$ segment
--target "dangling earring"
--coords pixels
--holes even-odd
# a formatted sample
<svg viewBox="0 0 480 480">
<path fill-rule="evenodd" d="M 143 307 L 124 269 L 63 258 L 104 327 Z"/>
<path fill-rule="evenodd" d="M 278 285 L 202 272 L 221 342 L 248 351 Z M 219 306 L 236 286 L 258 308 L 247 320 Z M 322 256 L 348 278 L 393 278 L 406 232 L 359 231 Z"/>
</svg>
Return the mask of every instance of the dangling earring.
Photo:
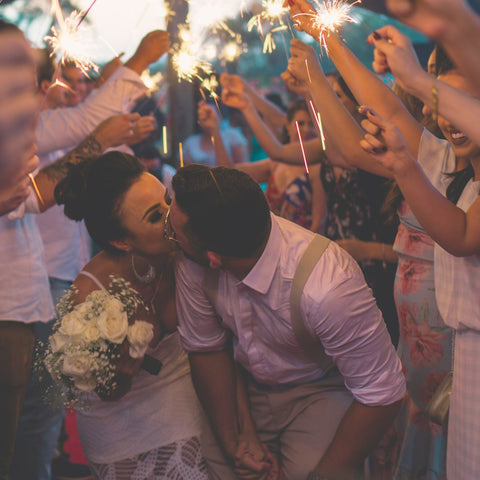
<svg viewBox="0 0 480 480">
<path fill-rule="evenodd" d="M 148 264 L 148 268 L 147 272 L 143 275 L 140 275 L 137 271 L 135 267 L 134 257 L 134 253 L 132 251 L 131 257 L 131 261 L 132 269 L 133 273 L 137 280 L 141 282 L 146 284 L 150 283 L 155 280 L 155 279 L 157 275 L 155 268 L 151 264 L 147 262 Z"/>
</svg>

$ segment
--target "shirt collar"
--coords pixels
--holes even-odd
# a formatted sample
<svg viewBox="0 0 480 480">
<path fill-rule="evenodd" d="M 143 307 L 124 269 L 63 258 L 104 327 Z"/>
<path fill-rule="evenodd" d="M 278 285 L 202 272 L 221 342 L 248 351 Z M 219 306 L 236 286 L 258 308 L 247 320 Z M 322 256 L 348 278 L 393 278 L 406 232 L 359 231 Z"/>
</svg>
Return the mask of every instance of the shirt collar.
<svg viewBox="0 0 480 480">
<path fill-rule="evenodd" d="M 271 229 L 268 241 L 262 255 L 248 274 L 241 283 L 252 289 L 257 291 L 262 294 L 265 294 L 268 290 L 272 282 L 281 254 L 281 233 L 275 215 L 271 214 Z"/>
</svg>

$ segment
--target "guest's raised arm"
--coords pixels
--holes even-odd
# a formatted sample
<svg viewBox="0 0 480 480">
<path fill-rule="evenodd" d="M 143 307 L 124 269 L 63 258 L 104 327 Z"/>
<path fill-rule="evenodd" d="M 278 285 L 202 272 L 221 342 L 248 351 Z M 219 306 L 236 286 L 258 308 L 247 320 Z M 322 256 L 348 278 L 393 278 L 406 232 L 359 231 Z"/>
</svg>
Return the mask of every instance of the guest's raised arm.
<svg viewBox="0 0 480 480">
<path fill-rule="evenodd" d="M 390 122 L 371 109 L 366 109 L 369 124 L 374 129 L 379 129 L 379 134 L 373 136 L 368 133 L 361 142 L 362 147 L 385 168 L 389 169 L 397 182 L 411 210 L 433 240 L 448 252 L 455 256 L 467 256 L 480 253 L 480 196 L 476 199 L 466 212 L 455 205 L 441 194 L 430 182 L 408 148 L 398 129 Z"/>
</svg>

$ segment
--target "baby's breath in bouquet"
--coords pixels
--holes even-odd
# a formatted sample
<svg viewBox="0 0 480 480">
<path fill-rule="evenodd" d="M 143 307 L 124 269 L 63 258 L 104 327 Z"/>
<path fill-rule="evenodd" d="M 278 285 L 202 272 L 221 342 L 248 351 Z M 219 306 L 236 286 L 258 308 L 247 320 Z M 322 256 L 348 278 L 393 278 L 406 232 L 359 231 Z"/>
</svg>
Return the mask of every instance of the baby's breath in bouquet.
<svg viewBox="0 0 480 480">
<path fill-rule="evenodd" d="M 60 394 L 62 403 L 71 408 L 81 409 L 88 406 L 88 392 L 96 391 L 100 396 L 108 395 L 117 388 L 115 360 L 118 356 L 120 345 L 127 339 L 129 346 L 129 353 L 132 358 L 141 358 L 145 353 L 153 337 L 153 324 L 139 319 L 129 325 L 129 321 L 140 307 L 148 311 L 137 291 L 123 278 L 110 276 L 111 281 L 107 290 L 97 290 L 90 293 L 82 303 L 74 304 L 74 297 L 77 292 L 73 286 L 57 306 L 58 319 L 49 340 L 43 359 L 46 367 L 56 384 L 56 391 Z"/>
</svg>

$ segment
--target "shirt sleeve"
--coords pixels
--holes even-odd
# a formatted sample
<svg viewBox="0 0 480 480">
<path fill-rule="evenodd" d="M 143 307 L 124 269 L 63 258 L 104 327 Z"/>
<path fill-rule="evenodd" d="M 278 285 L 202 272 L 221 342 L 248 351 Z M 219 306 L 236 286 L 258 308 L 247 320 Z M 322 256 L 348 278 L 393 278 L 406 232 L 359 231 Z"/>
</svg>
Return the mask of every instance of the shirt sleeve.
<svg viewBox="0 0 480 480">
<path fill-rule="evenodd" d="M 417 161 L 429 179 L 439 176 L 440 173 L 450 173 L 455 171 L 456 163 L 452 147 L 446 140 L 437 138 L 431 133 L 428 130 L 424 129 L 420 142 Z"/>
<path fill-rule="evenodd" d="M 385 324 L 371 291 L 366 284 L 362 272 L 354 260 L 336 245 L 331 243 L 320 262 L 323 268 L 315 268 L 306 285 L 302 301 L 306 310 L 306 325 L 322 343 L 327 354 L 331 356 L 345 380 L 345 384 L 356 400 L 363 404 L 371 406 L 388 405 L 403 398 L 406 392 L 405 381 L 400 361 L 393 346 Z M 330 286 L 319 299 L 318 287 L 325 283 Z"/>
<path fill-rule="evenodd" d="M 88 96 L 85 101 L 76 106 L 44 111 L 40 112 L 36 133 L 36 140 L 39 156 L 55 150 L 75 147 L 94 130 L 98 124 L 111 116 L 130 111 L 134 103 L 147 89 L 138 74 L 129 68 L 121 66 L 117 69 L 107 82 Z"/>
<path fill-rule="evenodd" d="M 178 260 L 175 267 L 176 289 L 176 302 L 178 321 L 178 329 L 184 349 L 188 352 L 195 352 L 218 351 L 224 349 L 227 343 L 227 332 L 220 322 L 213 307 L 207 298 L 202 288 L 203 276 L 203 268 L 182 256 Z"/>
</svg>

